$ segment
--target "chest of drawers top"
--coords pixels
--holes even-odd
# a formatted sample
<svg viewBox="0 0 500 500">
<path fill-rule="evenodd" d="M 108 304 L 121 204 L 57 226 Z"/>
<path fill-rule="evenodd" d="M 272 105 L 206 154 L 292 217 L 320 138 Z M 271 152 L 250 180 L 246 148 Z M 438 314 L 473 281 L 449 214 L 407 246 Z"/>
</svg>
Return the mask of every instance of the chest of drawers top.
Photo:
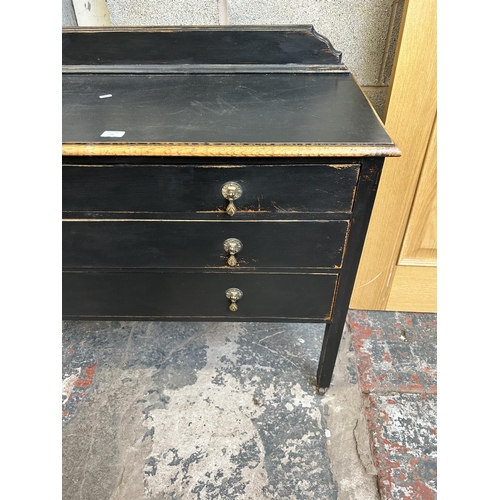
<svg viewBox="0 0 500 500">
<path fill-rule="evenodd" d="M 250 27 L 63 28 L 62 128 L 63 156 L 107 156 L 272 157 L 335 157 L 398 156 L 399 152 L 352 76 L 341 61 L 341 54 L 310 26 Z"/>
</svg>

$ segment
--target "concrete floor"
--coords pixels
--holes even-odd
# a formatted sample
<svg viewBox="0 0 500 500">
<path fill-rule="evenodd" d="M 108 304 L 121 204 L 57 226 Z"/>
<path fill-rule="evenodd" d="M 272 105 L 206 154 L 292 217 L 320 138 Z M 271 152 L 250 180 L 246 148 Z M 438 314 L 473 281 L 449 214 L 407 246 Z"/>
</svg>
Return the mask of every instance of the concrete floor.
<svg viewBox="0 0 500 500">
<path fill-rule="evenodd" d="M 397 339 L 401 328 L 381 335 L 373 322 L 365 326 L 366 316 L 350 314 L 351 327 L 345 330 L 332 385 L 324 396 L 317 395 L 313 386 L 324 326 L 309 324 L 139 322 L 63 322 L 63 500 L 220 499 L 275 499 L 368 500 L 398 498 L 435 499 L 435 459 L 422 460 L 422 452 L 435 456 L 435 407 L 422 406 L 422 396 L 435 397 L 429 383 L 417 397 L 406 386 L 388 387 L 376 381 L 400 378 L 398 353 L 405 354 L 403 347 L 418 350 L 410 328 L 406 327 L 407 340 Z M 393 339 L 391 363 L 384 351 Z M 401 418 L 407 422 L 410 434 L 400 427 Z M 430 358 L 424 351 L 418 362 Z M 421 414 L 404 415 L 410 410 Z"/>
<path fill-rule="evenodd" d="M 358 383 L 363 396 L 365 417 L 368 423 L 372 453 L 377 471 L 381 499 L 435 500 L 437 495 L 437 314 L 408 313 L 377 311 L 350 311 L 347 317 L 358 377 Z"/>
<path fill-rule="evenodd" d="M 63 322 L 62 402 L 63 500 L 249 499 L 384 500 L 396 499 L 429 500 L 436 499 L 436 420 L 435 325 L 426 330 L 425 322 L 432 323 L 433 318 L 397 313 L 350 314 L 331 387 L 322 397 L 316 394 L 313 385 L 324 329 L 323 325 L 212 323 L 103 322 Z M 63 26 L 77 25 L 72 3 L 63 0 Z M 129 19 L 129 25 L 142 24 Z"/>
</svg>

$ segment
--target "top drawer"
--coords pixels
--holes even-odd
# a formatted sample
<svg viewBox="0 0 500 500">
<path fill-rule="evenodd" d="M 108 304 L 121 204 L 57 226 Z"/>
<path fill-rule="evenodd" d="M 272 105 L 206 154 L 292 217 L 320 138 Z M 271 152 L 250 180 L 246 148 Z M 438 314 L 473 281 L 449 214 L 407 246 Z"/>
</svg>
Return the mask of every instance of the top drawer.
<svg viewBox="0 0 500 500">
<path fill-rule="evenodd" d="M 181 165 L 63 165 L 63 211 L 106 211 L 115 212 L 126 211 L 149 212 L 224 213 L 228 204 L 221 191 L 223 185 L 228 182 L 237 182 L 241 188 L 241 195 L 234 203 L 237 209 L 236 216 L 249 212 L 310 212 L 351 212 L 360 166 L 356 164 L 258 166 L 230 165 L 219 166 Z"/>
</svg>

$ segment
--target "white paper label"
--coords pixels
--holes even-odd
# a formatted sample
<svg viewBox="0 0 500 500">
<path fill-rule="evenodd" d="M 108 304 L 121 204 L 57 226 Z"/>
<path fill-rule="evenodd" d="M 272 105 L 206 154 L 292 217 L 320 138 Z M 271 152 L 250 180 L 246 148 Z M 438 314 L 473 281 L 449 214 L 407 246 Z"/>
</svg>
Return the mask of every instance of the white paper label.
<svg viewBox="0 0 500 500">
<path fill-rule="evenodd" d="M 123 137 L 123 136 L 125 133 L 125 131 L 104 131 L 101 135 L 101 137 Z"/>
</svg>

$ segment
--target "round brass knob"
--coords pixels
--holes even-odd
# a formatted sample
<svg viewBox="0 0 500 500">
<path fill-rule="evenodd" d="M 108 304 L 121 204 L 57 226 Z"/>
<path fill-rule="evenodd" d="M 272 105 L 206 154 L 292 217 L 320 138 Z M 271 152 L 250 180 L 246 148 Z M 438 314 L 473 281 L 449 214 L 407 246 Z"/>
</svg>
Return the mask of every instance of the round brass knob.
<svg viewBox="0 0 500 500">
<path fill-rule="evenodd" d="M 233 267 L 238 264 L 235 254 L 241 251 L 243 247 L 241 241 L 235 238 L 229 238 L 224 241 L 223 245 L 224 249 L 229 255 L 227 262 L 228 265 Z"/>
<path fill-rule="evenodd" d="M 229 309 L 233 312 L 237 311 L 238 307 L 236 303 L 239 300 L 243 297 L 243 293 L 240 289 L 236 288 L 229 288 L 226 292 L 226 296 L 231 302 L 229 306 Z"/>
<path fill-rule="evenodd" d="M 229 201 L 227 208 L 226 206 L 226 211 L 230 216 L 234 216 L 237 210 L 234 204 L 234 200 L 238 199 L 242 194 L 242 189 L 240 185 L 233 181 L 225 183 L 222 187 L 221 192 L 225 199 Z"/>
</svg>

